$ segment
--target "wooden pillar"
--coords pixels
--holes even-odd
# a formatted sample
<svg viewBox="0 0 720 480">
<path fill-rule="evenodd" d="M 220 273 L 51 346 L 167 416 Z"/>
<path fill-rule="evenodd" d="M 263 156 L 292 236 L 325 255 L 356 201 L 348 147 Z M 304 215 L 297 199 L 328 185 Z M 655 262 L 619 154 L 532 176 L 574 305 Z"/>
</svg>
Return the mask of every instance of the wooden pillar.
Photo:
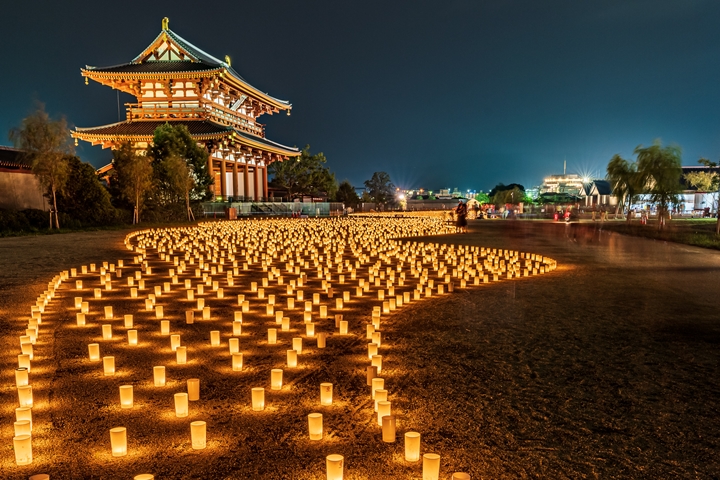
<svg viewBox="0 0 720 480">
<path fill-rule="evenodd" d="M 220 178 L 221 192 L 222 200 L 225 201 L 227 197 L 226 178 L 226 163 L 224 158 L 222 157 L 220 167 Z"/>
<path fill-rule="evenodd" d="M 254 168 L 254 176 L 253 174 L 254 182 L 254 195 L 255 201 L 259 201 L 260 200 L 259 193 L 259 168 L 257 164 L 256 164 Z"/>
<path fill-rule="evenodd" d="M 246 163 L 243 170 L 244 193 L 245 201 L 249 195 L 249 165 Z"/>
<path fill-rule="evenodd" d="M 214 201 L 216 196 L 216 186 L 214 183 L 215 176 L 213 167 L 213 163 L 212 152 L 208 160 L 208 172 L 210 177 L 213 181 L 213 185 L 211 186 L 211 190 L 213 194 L 213 196 L 212 200 Z"/>
<path fill-rule="evenodd" d="M 238 167 L 237 158 L 235 158 L 235 160 L 233 164 L 233 197 L 236 197 L 235 198 L 239 196 L 239 192 L 238 171 Z"/>
<path fill-rule="evenodd" d="M 269 198 L 268 187 L 267 165 L 267 163 L 263 169 L 263 188 L 264 196 Z"/>
</svg>

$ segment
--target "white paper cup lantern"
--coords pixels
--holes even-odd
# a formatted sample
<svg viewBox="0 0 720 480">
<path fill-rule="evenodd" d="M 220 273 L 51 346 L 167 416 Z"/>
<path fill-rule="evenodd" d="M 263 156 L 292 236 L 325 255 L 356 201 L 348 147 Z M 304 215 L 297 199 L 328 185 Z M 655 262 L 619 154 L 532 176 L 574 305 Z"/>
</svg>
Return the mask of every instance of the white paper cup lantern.
<svg viewBox="0 0 720 480">
<path fill-rule="evenodd" d="M 371 393 L 372 399 L 375 399 L 375 392 L 378 390 L 384 389 L 384 379 L 379 377 L 376 377 L 372 379 L 371 386 Z"/>
<path fill-rule="evenodd" d="M 305 324 L 306 328 L 306 336 L 311 338 L 315 336 L 315 327 L 314 323 L 307 323 Z"/>
<path fill-rule="evenodd" d="M 28 465 L 32 463 L 32 456 L 31 435 L 21 435 L 13 437 L 13 446 L 15 454 L 15 460 L 17 465 Z"/>
<path fill-rule="evenodd" d="M 253 387 L 252 390 L 252 407 L 253 411 L 260 411 L 264 410 L 265 403 L 264 388 L 260 387 Z"/>
<path fill-rule="evenodd" d="M 128 330 L 127 333 L 128 340 L 128 344 L 132 346 L 136 346 L 138 343 L 138 339 L 137 330 L 132 329 L 134 330 Z"/>
<path fill-rule="evenodd" d="M 383 442 L 390 443 L 394 443 L 396 440 L 396 421 L 394 415 L 387 415 L 382 417 L 382 436 Z"/>
<path fill-rule="evenodd" d="M 348 333 L 348 321 L 344 320 L 341 320 L 340 323 L 339 331 L 340 335 L 347 335 Z"/>
<path fill-rule="evenodd" d="M 288 368 L 293 368 L 297 367 L 297 351 L 293 349 L 291 350 L 287 350 L 286 354 L 287 356 L 287 364 Z"/>
<path fill-rule="evenodd" d="M 292 340 L 293 349 L 297 351 L 298 354 L 302 353 L 303 345 L 302 338 L 300 337 L 294 337 Z"/>
<path fill-rule="evenodd" d="M 369 344 L 368 345 L 368 359 L 372 360 L 373 356 L 376 356 L 378 353 L 378 347 L 375 343 L 371 343 Z"/>
<path fill-rule="evenodd" d="M 153 366 L 153 377 L 155 386 L 165 386 L 166 382 L 165 371 L 165 366 Z"/>
<path fill-rule="evenodd" d="M 337 454 L 331 454 L 326 457 L 326 476 L 327 480 L 343 480 L 344 464 L 344 456 Z"/>
<path fill-rule="evenodd" d="M 469 474 L 464 472 L 456 472 L 452 474 L 451 480 L 471 480 L 471 478 Z"/>
<path fill-rule="evenodd" d="M 33 394 L 31 385 L 25 385 L 17 387 L 18 399 L 20 407 L 28 407 L 33 408 Z"/>
<path fill-rule="evenodd" d="M 154 480 L 154 475 L 150 474 L 140 474 L 133 477 L 133 480 Z"/>
<path fill-rule="evenodd" d="M 110 429 L 111 446 L 112 456 L 114 457 L 118 457 L 127 455 L 127 432 L 125 427 L 118 427 Z"/>
<path fill-rule="evenodd" d="M 188 416 L 188 393 L 174 393 L 175 415 L 179 418 L 183 418 Z"/>
<path fill-rule="evenodd" d="M 95 343 L 90 343 L 92 344 L 88 344 L 89 355 L 89 359 L 92 361 L 100 361 L 100 353 L 99 344 Z"/>
<path fill-rule="evenodd" d="M 268 344 L 269 344 L 273 345 L 277 343 L 277 329 L 273 328 L 269 328 L 271 329 L 268 329 Z"/>
<path fill-rule="evenodd" d="M 210 332 L 211 346 L 220 346 L 220 331 L 215 330 Z"/>
<path fill-rule="evenodd" d="M 282 317 L 281 320 L 281 330 L 284 331 L 289 331 L 290 329 L 290 318 L 288 317 Z"/>
<path fill-rule="evenodd" d="M 111 306 L 105 306 L 104 309 L 104 313 L 105 317 L 103 317 L 107 320 L 109 320 L 113 319 L 113 307 Z"/>
<path fill-rule="evenodd" d="M 440 455 L 432 453 L 427 453 L 423 455 L 423 480 L 439 480 L 440 462 Z"/>
<path fill-rule="evenodd" d="M 322 414 L 318 413 L 312 413 L 308 415 L 309 432 L 309 436 L 310 440 L 322 440 L 323 436 L 323 418 Z"/>
<path fill-rule="evenodd" d="M 76 323 L 78 326 L 82 326 L 86 325 L 86 321 L 85 314 L 81 313 L 77 313 L 76 316 Z"/>
<path fill-rule="evenodd" d="M 283 382 L 283 369 L 271 369 L 271 390 L 281 390 Z"/>
<path fill-rule="evenodd" d="M 420 433 L 416 432 L 405 432 L 405 460 L 409 462 L 417 462 L 420 458 L 420 442 L 421 438 Z"/>
<path fill-rule="evenodd" d="M 25 386 L 29 384 L 29 377 L 27 368 L 17 368 L 15 371 L 15 378 L 17 387 Z"/>
<path fill-rule="evenodd" d="M 388 398 L 388 391 L 385 389 L 377 389 L 376 391 L 375 389 L 374 406 L 374 411 L 378 413 L 378 405 L 380 401 L 386 401 Z"/>
<path fill-rule="evenodd" d="M 15 413 L 16 421 L 30 421 L 30 429 L 32 430 L 32 407 L 19 407 L 15 409 Z"/>
<path fill-rule="evenodd" d="M 119 387 L 120 397 L 120 402 L 121 408 L 132 408 L 134 404 L 133 387 L 132 385 L 123 385 Z"/>
<path fill-rule="evenodd" d="M 238 336 L 242 335 L 242 322 L 240 321 L 233 321 L 232 324 L 233 332 L 233 336 Z"/>
<path fill-rule="evenodd" d="M 376 366 L 377 368 L 377 372 L 380 373 L 382 369 L 382 355 L 373 355 L 371 359 L 371 362 L 372 366 Z"/>
<path fill-rule="evenodd" d="M 229 348 L 229 353 L 231 354 L 238 353 L 239 351 L 239 339 L 235 338 L 230 338 L 228 342 Z"/>
<path fill-rule="evenodd" d="M 333 383 L 320 383 L 320 401 L 321 405 L 326 406 L 332 405 L 333 399 Z"/>
<path fill-rule="evenodd" d="M 124 315 L 124 327 L 127 328 L 132 328 L 133 326 L 133 315 L 131 314 L 128 314 Z"/>
<path fill-rule="evenodd" d="M 104 340 L 111 340 L 112 338 L 112 325 L 110 324 L 106 324 L 102 325 L 102 336 Z"/>
<path fill-rule="evenodd" d="M 383 417 L 391 415 L 391 402 L 386 400 L 382 401 L 377 402 L 378 407 L 377 412 L 377 421 L 379 426 L 382 426 L 382 421 Z"/>
<path fill-rule="evenodd" d="M 327 333 L 322 332 L 324 333 L 318 333 L 317 336 L 317 347 L 320 348 L 326 348 L 326 343 Z"/>
<path fill-rule="evenodd" d="M 103 363 L 104 375 L 107 376 L 111 376 L 115 375 L 115 357 L 113 356 L 106 356 L 104 357 L 103 358 Z"/>
<path fill-rule="evenodd" d="M 14 436 L 27 435 L 31 435 L 31 425 L 30 421 L 26 420 L 22 420 L 20 421 L 15 421 L 13 425 L 14 429 Z"/>
<path fill-rule="evenodd" d="M 196 378 L 187 379 L 188 399 L 191 401 L 198 401 L 200 398 L 200 380 Z"/>
<path fill-rule="evenodd" d="M 206 447 L 207 425 L 205 422 L 198 420 L 190 423 L 190 441 L 192 442 L 192 446 L 193 450 L 201 450 Z"/>
<path fill-rule="evenodd" d="M 81 313 L 85 314 L 89 313 L 89 302 L 82 302 L 81 305 Z"/>
<path fill-rule="evenodd" d="M 232 356 L 232 367 L 233 371 L 242 371 L 243 367 L 243 354 L 241 353 L 233 353 Z"/>
<path fill-rule="evenodd" d="M 186 324 L 193 324 L 194 322 L 194 311 L 192 310 L 187 310 L 185 313 Z"/>
<path fill-rule="evenodd" d="M 180 348 L 181 344 L 181 339 L 179 334 L 174 334 L 170 336 L 170 343 L 171 349 L 172 351 L 176 351 L 179 346 Z"/>
</svg>

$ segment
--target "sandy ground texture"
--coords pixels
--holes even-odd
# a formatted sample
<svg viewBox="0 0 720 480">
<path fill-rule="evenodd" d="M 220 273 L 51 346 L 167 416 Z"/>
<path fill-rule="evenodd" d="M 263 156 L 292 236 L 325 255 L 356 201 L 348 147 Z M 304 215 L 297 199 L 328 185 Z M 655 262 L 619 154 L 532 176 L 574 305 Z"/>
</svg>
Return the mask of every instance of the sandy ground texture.
<svg viewBox="0 0 720 480">
<path fill-rule="evenodd" d="M 471 224 L 470 234 L 436 237 L 431 240 L 536 252 L 557 259 L 561 268 L 548 275 L 490 284 L 415 303 L 388 318 L 382 330 L 391 348 L 384 352 L 399 432 L 417 430 L 423 434 L 423 451 L 442 454 L 441 479 L 456 471 L 468 471 L 474 479 L 566 478 L 718 478 L 720 471 L 716 453 L 720 445 L 717 296 L 720 291 L 720 253 L 606 233 L 587 227 L 518 222 L 480 221 Z M 0 477 L 25 478 L 34 473 L 50 473 L 53 478 L 127 478 L 146 470 L 161 478 L 323 478 L 325 454 L 344 453 L 347 461 L 346 478 L 421 478 L 420 465 L 403 462 L 402 443 L 382 444 L 370 402 L 358 403 L 366 389 L 364 376 L 344 374 L 362 364 L 366 340 L 358 336 L 329 342 L 326 351 L 310 350 L 304 368 L 288 375 L 289 389 L 269 396 L 270 411 L 257 415 L 249 411 L 249 399 L 223 362 L 195 362 L 181 369 L 168 367 L 169 384 L 163 392 L 151 387 L 151 359 L 133 367 L 147 372 L 147 380 L 134 382 L 137 408 L 122 412 L 117 406 L 117 386 L 128 381 L 121 376 L 108 381 L 87 360 L 86 339 L 73 334 L 74 312 L 54 319 L 59 328 L 38 350 L 45 352 L 36 374 L 49 380 L 38 388 L 40 405 L 53 405 L 37 412 L 36 463 L 27 467 L 15 467 L 11 447 L 13 412 L 16 402 L 13 372 L 18 352 L 17 337 L 26 322 L 30 304 L 57 271 L 89 263 L 132 258 L 122 245 L 123 233 L 103 232 L 0 240 L 0 320 L 2 327 L 0 363 L 0 446 Z M 172 416 L 172 393 L 184 390 L 180 378 L 203 377 L 202 400 L 188 420 L 208 419 L 208 450 L 190 450 L 186 421 Z M 108 431 L 120 419 L 129 427 L 130 456 L 119 459 L 110 458 Z M 320 408 L 308 401 L 296 402 L 287 397 L 309 398 L 322 380 L 335 383 L 337 405 Z M 321 444 L 307 441 L 305 414 L 320 410 L 331 428 Z M 258 356 L 258 363 L 248 370 L 242 384 L 269 383 L 258 370 L 278 366 L 277 358 Z M 206 339 L 210 328 L 199 323 L 183 332 L 183 343 Z M 104 347 L 123 352 L 122 340 Z M 167 416 L 150 414 L 166 403 Z"/>
</svg>

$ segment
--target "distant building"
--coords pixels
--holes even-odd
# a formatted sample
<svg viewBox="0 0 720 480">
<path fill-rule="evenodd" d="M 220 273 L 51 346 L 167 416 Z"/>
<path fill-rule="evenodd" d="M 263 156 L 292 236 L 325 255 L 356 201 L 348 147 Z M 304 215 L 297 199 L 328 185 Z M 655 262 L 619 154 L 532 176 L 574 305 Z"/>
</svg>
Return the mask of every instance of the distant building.
<svg viewBox="0 0 720 480">
<path fill-rule="evenodd" d="M 543 183 L 539 188 L 539 194 L 550 193 L 566 193 L 570 195 L 580 195 L 584 188 L 585 181 L 580 175 L 574 174 L 563 174 L 559 175 L 551 175 L 544 178 Z"/>
<path fill-rule="evenodd" d="M 0 209 L 16 210 L 31 209 L 47 210 L 48 206 L 39 182 L 29 166 L 22 161 L 22 151 L 11 147 L 0 146 Z"/>
</svg>

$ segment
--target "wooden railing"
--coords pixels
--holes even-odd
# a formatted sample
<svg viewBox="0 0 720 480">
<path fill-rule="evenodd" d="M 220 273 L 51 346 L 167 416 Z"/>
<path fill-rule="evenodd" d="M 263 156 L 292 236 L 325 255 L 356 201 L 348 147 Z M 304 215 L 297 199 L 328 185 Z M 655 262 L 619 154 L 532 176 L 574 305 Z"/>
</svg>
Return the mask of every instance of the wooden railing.
<svg viewBox="0 0 720 480">
<path fill-rule="evenodd" d="M 127 103 L 127 121 L 157 120 L 170 119 L 208 119 L 263 138 L 265 137 L 265 125 L 255 122 L 248 117 L 215 104 L 207 103 L 201 106 L 182 106 L 178 105 L 168 106 L 145 103 L 141 104 L 131 104 Z"/>
</svg>

